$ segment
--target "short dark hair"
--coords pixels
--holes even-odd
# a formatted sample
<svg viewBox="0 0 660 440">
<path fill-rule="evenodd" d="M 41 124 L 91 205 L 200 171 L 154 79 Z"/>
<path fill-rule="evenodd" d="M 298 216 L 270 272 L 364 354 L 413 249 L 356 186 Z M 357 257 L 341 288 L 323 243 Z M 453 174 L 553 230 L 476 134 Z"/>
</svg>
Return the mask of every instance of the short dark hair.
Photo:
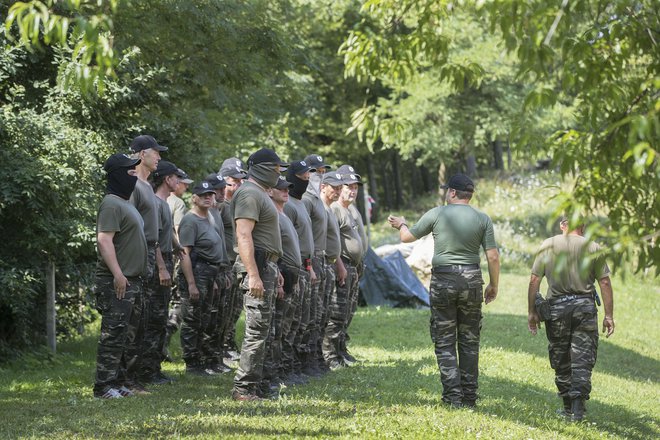
<svg viewBox="0 0 660 440">
<path fill-rule="evenodd" d="M 463 191 L 454 189 L 456 197 L 457 198 L 463 200 L 469 200 L 472 198 L 473 194 L 473 192 L 469 191 Z"/>
</svg>

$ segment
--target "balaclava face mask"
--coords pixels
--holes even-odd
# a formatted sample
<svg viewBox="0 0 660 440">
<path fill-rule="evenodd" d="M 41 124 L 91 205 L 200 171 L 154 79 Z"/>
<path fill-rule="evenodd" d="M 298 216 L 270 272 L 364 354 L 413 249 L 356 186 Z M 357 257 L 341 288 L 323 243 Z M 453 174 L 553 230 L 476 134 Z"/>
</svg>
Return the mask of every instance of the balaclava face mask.
<svg viewBox="0 0 660 440">
<path fill-rule="evenodd" d="M 128 175 L 128 170 L 135 169 L 135 166 L 131 167 L 122 167 L 114 170 L 107 175 L 106 194 L 113 194 L 127 200 L 129 199 L 137 183 L 137 176 Z"/>
<path fill-rule="evenodd" d="M 320 194 L 320 186 L 322 178 L 321 174 L 315 172 L 315 173 L 310 174 L 309 185 L 307 191 L 317 196 L 321 195 Z"/>
<path fill-rule="evenodd" d="M 275 169 L 276 165 L 271 163 L 262 163 L 255 165 L 251 166 L 248 171 L 248 177 L 252 178 L 262 185 L 269 188 L 275 187 L 277 184 L 279 179 L 280 173 Z"/>
<path fill-rule="evenodd" d="M 287 180 L 294 185 L 289 190 L 289 195 L 295 198 L 300 200 L 305 192 L 308 186 L 309 181 L 302 179 L 295 174 L 293 168 L 289 168 L 287 175 Z"/>
</svg>

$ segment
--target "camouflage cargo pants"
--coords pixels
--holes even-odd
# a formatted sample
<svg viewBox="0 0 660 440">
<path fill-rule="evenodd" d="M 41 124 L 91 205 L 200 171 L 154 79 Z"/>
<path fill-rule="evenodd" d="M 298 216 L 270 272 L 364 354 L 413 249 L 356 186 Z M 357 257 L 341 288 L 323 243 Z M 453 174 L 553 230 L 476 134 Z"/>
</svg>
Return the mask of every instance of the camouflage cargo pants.
<svg viewBox="0 0 660 440">
<path fill-rule="evenodd" d="M 211 327 L 212 309 L 215 298 L 214 291 L 214 283 L 218 270 L 216 266 L 209 265 L 199 261 L 193 269 L 193 273 L 197 289 L 199 290 L 199 297 L 196 301 L 191 299 L 188 289 L 188 284 L 183 274 L 179 273 L 179 285 L 181 297 L 182 323 L 180 331 L 180 336 L 183 358 L 186 364 L 192 366 L 202 366 L 212 359 L 213 353 L 211 346 L 211 336 L 208 332 Z"/>
<path fill-rule="evenodd" d="M 551 320 L 546 321 L 546 333 L 549 343 L 548 347 L 551 366 L 555 371 L 555 382 L 560 396 L 574 398 L 580 397 L 588 399 L 591 389 L 591 380 L 592 370 L 596 362 L 598 343 L 598 333 L 597 310 L 592 297 L 585 297 L 550 305 Z"/>
<path fill-rule="evenodd" d="M 287 339 L 287 343 L 293 345 L 296 355 L 294 361 L 294 366 L 296 370 L 300 369 L 302 365 L 302 356 L 306 351 L 306 347 L 305 342 L 310 320 L 311 286 L 310 272 L 301 269 L 299 279 L 299 292 L 298 296 L 299 306 L 294 314 L 294 320 L 292 324 L 291 330 Z"/>
<path fill-rule="evenodd" d="M 245 334 L 241 350 L 239 365 L 234 380 L 234 390 L 244 394 L 257 393 L 264 377 L 264 364 L 269 353 L 268 341 L 274 309 L 278 272 L 277 264 L 268 261 L 260 274 L 264 289 L 264 297 L 260 299 L 253 297 L 248 291 L 248 277 L 246 276 L 241 286 L 245 293 L 243 302 L 246 316 L 245 321 Z"/>
<path fill-rule="evenodd" d="M 356 266 L 346 259 L 344 259 L 344 265 L 347 270 L 347 275 L 345 283 L 342 289 L 345 293 L 346 303 L 345 314 L 343 321 L 339 344 L 339 353 L 343 355 L 347 352 L 347 345 L 350 338 L 348 331 L 350 324 L 357 309 L 359 292 L 359 274 Z"/>
<path fill-rule="evenodd" d="M 165 340 L 166 329 L 168 318 L 168 306 L 171 294 L 171 286 L 161 286 L 159 276 L 155 275 L 149 282 L 145 291 L 145 300 L 144 304 L 145 308 L 143 314 L 145 318 L 145 326 L 144 335 L 141 344 L 142 359 L 140 365 L 139 377 L 148 378 L 161 370 L 162 352 Z M 163 255 L 165 265 L 172 278 L 173 276 L 173 262 L 171 254 L 169 255 Z"/>
<path fill-rule="evenodd" d="M 433 273 L 430 286 L 430 300 L 431 308 L 430 331 L 440 372 L 443 389 L 443 402 L 454 404 L 459 404 L 463 402 L 473 402 L 477 399 L 480 334 L 482 319 L 481 309 L 483 298 L 481 271 L 477 269 L 456 273 Z"/>
<path fill-rule="evenodd" d="M 223 337 L 223 345 L 226 350 L 233 350 L 238 351 L 238 347 L 236 341 L 236 326 L 241 314 L 243 310 L 243 302 L 244 292 L 240 287 L 246 275 L 245 266 L 237 259 L 232 269 L 234 276 L 229 298 L 228 312 L 229 316 L 227 329 Z"/>
<path fill-rule="evenodd" d="M 120 300 L 116 297 L 113 277 L 97 277 L 95 289 L 96 307 L 102 317 L 100 334 L 97 351 L 96 372 L 94 391 L 101 394 L 106 387 L 120 387 L 126 381 L 126 352 L 130 337 L 134 337 L 139 320 L 139 316 L 134 311 L 135 299 L 140 297 L 142 293 L 142 283 L 140 278 L 130 278 L 124 298 Z"/>
<path fill-rule="evenodd" d="M 320 325 L 322 317 L 323 301 L 323 297 L 325 293 L 325 272 L 324 257 L 315 255 L 312 259 L 312 266 L 317 278 L 316 282 L 313 282 L 311 287 L 310 308 L 310 317 L 307 329 L 307 338 L 304 342 L 307 346 L 304 352 L 311 353 L 315 352 L 321 338 L 321 329 Z"/>
<path fill-rule="evenodd" d="M 323 350 L 324 359 L 328 362 L 334 360 L 341 360 L 342 356 L 342 340 L 348 318 L 348 301 L 352 283 L 357 282 L 355 267 L 349 264 L 343 263 L 347 271 L 347 276 L 343 285 L 339 285 L 335 280 L 335 288 L 332 292 L 329 300 L 328 309 L 328 320 L 324 331 Z"/>
<path fill-rule="evenodd" d="M 293 338 L 290 337 L 291 334 L 295 335 L 294 323 L 298 321 L 295 316 L 300 309 L 300 295 L 299 287 L 300 267 L 284 266 L 279 268 L 285 280 L 284 287 L 285 293 L 283 299 L 276 299 L 274 326 L 273 324 L 274 335 L 273 359 L 280 359 L 276 367 L 277 371 L 276 374 L 282 377 L 293 369 L 295 353 L 293 342 Z"/>
<path fill-rule="evenodd" d="M 222 339 L 226 326 L 224 321 L 225 317 L 223 313 L 225 304 L 228 301 L 226 297 L 230 294 L 231 286 L 227 287 L 229 280 L 231 283 L 231 269 L 228 267 L 221 267 L 216 276 L 215 281 L 215 293 L 211 307 L 211 314 L 209 322 L 209 326 L 206 332 L 210 335 L 210 352 L 206 363 L 210 366 L 222 363 L 224 350 Z"/>
</svg>

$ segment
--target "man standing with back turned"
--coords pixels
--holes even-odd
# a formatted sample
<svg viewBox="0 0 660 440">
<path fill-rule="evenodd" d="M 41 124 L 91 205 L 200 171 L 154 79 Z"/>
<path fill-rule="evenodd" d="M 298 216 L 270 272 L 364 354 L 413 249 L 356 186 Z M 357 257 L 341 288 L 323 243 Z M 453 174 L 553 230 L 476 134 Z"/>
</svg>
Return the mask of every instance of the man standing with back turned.
<svg viewBox="0 0 660 440">
<path fill-rule="evenodd" d="M 481 310 L 483 299 L 488 304 L 497 297 L 499 274 L 499 253 L 496 247 L 492 222 L 489 216 L 471 207 L 469 202 L 474 192 L 474 184 L 468 176 L 456 173 L 443 188 L 447 190 L 445 198 L 447 205 L 434 208 L 423 215 L 412 228 L 408 228 L 404 218 L 390 215 L 388 219 L 391 226 L 399 230 L 401 242 L 412 242 L 432 232 L 434 240 L 433 271 L 430 285 L 431 319 L 431 333 L 443 386 L 442 401 L 453 407 L 475 407 L 477 398 L 479 347 L 482 316 Z M 484 249 L 487 258 L 490 282 L 483 293 L 479 251 L 480 247 Z"/>
<path fill-rule="evenodd" d="M 555 372 L 555 380 L 559 396 L 563 398 L 564 409 L 559 413 L 576 421 L 583 420 L 585 409 L 584 402 L 589 399 L 591 388 L 591 373 L 596 361 L 598 338 L 597 310 L 594 302 L 595 296 L 594 281 L 598 281 L 603 298 L 605 313 L 603 328 L 608 338 L 614 331 L 613 308 L 613 295 L 608 266 L 602 257 L 598 255 L 599 247 L 596 243 L 590 243 L 582 236 L 584 224 L 570 230 L 567 218 L 562 218 L 560 222 L 562 233 L 544 241 L 534 262 L 528 290 L 528 326 L 531 333 L 536 335 L 539 324 L 539 314 L 535 304 L 542 278 L 546 275 L 548 282 L 547 300 L 549 316 L 544 313 L 550 362 Z"/>
</svg>

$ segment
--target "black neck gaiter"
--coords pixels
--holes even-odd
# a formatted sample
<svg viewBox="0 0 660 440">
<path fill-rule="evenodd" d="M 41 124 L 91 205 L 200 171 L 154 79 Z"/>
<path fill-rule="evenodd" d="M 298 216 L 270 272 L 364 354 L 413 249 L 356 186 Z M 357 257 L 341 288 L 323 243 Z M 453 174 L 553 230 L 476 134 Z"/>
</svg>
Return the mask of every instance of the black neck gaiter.
<svg viewBox="0 0 660 440">
<path fill-rule="evenodd" d="M 289 168 L 287 172 L 287 180 L 294 185 L 289 189 L 289 195 L 299 200 L 301 199 L 307 188 L 309 182 L 308 180 L 304 180 L 295 175 L 292 168 Z"/>
<path fill-rule="evenodd" d="M 137 176 L 132 176 L 128 174 L 128 169 L 135 169 L 134 168 L 119 168 L 109 173 L 107 177 L 106 193 L 115 195 L 127 200 L 129 199 L 137 183 Z"/>
</svg>

